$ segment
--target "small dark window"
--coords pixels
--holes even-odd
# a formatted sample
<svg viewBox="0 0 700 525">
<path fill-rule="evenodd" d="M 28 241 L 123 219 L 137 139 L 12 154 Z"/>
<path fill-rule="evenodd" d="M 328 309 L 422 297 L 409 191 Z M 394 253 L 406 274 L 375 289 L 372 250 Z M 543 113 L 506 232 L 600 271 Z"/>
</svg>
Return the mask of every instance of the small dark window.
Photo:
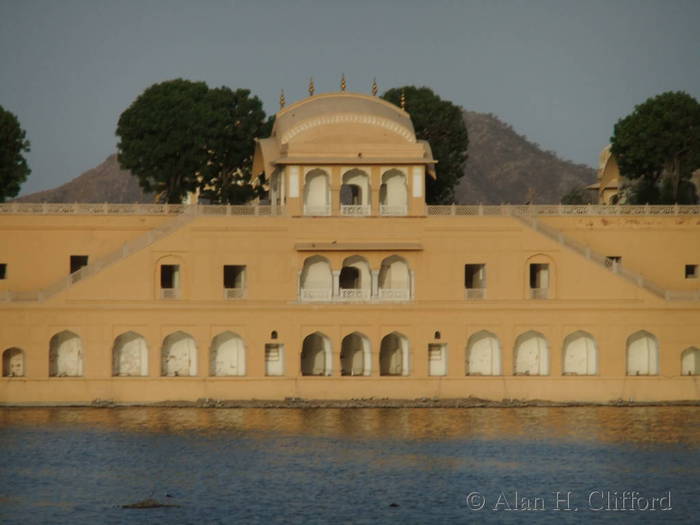
<svg viewBox="0 0 700 525">
<path fill-rule="evenodd" d="M 243 289 L 245 281 L 245 272 L 246 266 L 240 265 L 224 265 L 223 270 L 223 281 L 225 289 Z"/>
<path fill-rule="evenodd" d="M 481 289 L 485 288 L 485 264 L 465 264 L 465 289 Z"/>
<path fill-rule="evenodd" d="M 70 255 L 70 272 L 71 274 L 76 272 L 88 264 L 88 255 Z"/>
<path fill-rule="evenodd" d="M 161 288 L 164 289 L 172 289 L 179 288 L 179 265 L 161 265 L 161 276 L 160 274 Z"/>
<path fill-rule="evenodd" d="M 620 265 L 622 260 L 622 256 L 606 256 L 606 266 L 611 267 L 614 265 Z"/>
<path fill-rule="evenodd" d="M 0 280 L 2 280 L 6 279 L 7 271 L 7 264 L 5 263 L 0 263 Z"/>
<path fill-rule="evenodd" d="M 275 330 L 273 330 L 270 336 L 272 340 L 276 340 L 278 337 L 278 332 Z"/>
<path fill-rule="evenodd" d="M 549 287 L 549 264 L 542 264 L 534 263 L 530 265 L 530 289 L 545 289 Z"/>
<path fill-rule="evenodd" d="M 340 191 L 340 199 L 342 205 L 360 205 L 362 200 L 362 192 L 360 186 L 352 184 L 342 184 Z"/>
<path fill-rule="evenodd" d="M 434 334 L 434 339 L 439 340 L 441 339 L 441 335 L 440 331 L 435 331 Z"/>
<path fill-rule="evenodd" d="M 689 265 L 685 265 L 685 278 L 688 279 L 696 279 L 699 277 L 698 266 L 697 264 L 687 264 Z"/>
<path fill-rule="evenodd" d="M 343 267 L 340 273 L 339 280 L 339 285 L 341 289 L 356 289 L 360 288 L 360 273 L 358 269 L 354 267 Z"/>
</svg>

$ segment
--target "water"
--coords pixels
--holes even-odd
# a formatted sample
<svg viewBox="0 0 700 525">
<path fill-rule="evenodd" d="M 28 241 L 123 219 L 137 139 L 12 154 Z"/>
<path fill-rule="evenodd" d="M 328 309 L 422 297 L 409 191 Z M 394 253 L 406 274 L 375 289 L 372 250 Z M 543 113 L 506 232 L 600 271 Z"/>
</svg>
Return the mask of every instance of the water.
<svg viewBox="0 0 700 525">
<path fill-rule="evenodd" d="M 477 520 L 496 523 L 655 522 L 696 522 L 700 506 L 700 407 L 577 407 L 573 408 L 396 409 L 273 409 L 65 408 L 0 409 L 0 522 L 4 524 L 117 523 L 403 523 L 456 523 Z M 134 510 L 120 506 L 151 497 L 180 507 Z M 672 510 L 613 510 L 606 500 L 629 509 L 632 501 L 622 499 L 625 491 L 637 491 L 636 506 L 647 504 Z M 529 505 L 537 510 L 514 510 Z"/>
</svg>

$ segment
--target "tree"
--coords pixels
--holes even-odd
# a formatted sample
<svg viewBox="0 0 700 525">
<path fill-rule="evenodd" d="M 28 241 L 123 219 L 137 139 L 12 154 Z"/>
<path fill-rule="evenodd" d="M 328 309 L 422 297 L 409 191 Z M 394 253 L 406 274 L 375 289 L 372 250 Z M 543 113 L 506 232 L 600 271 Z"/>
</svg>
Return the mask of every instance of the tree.
<svg viewBox="0 0 700 525">
<path fill-rule="evenodd" d="M 15 115 L 0 106 L 0 202 L 4 202 L 8 198 L 14 197 L 19 193 L 20 187 L 31 171 L 28 166 L 23 154 L 30 151 L 30 144 Z"/>
<path fill-rule="evenodd" d="M 461 108 L 449 101 L 443 100 L 428 87 L 405 86 L 390 89 L 383 94 L 382 98 L 399 106 L 402 92 L 405 98 L 405 109 L 410 115 L 418 139 L 429 141 L 434 157 L 438 162 L 436 167 L 437 179 L 427 178 L 426 193 L 426 201 L 431 204 L 449 204 L 454 202 L 454 190 L 464 173 L 464 166 L 467 159 L 468 136 Z"/>
<path fill-rule="evenodd" d="M 611 151 L 618 163 L 621 175 L 627 180 L 627 201 L 633 204 L 675 203 L 690 204 L 697 202 L 695 187 L 690 181 L 691 173 L 700 166 L 700 103 L 685 92 L 667 92 L 654 97 L 635 107 L 633 112 L 616 123 L 611 141 Z"/>
<path fill-rule="evenodd" d="M 118 158 L 122 167 L 129 170 L 137 177 L 142 188 L 146 191 L 159 193 L 165 202 L 178 203 L 189 193 L 199 189 L 212 203 L 244 203 L 256 194 L 251 184 L 250 175 L 255 137 L 265 132 L 265 115 L 260 100 L 245 89 L 232 90 L 226 87 L 211 89 L 203 82 L 176 79 L 152 85 L 143 92 L 120 116 L 116 133 L 120 140 L 118 144 Z"/>
<path fill-rule="evenodd" d="M 561 204 L 570 205 L 574 205 L 591 204 L 592 200 L 591 196 L 589 192 L 585 187 L 581 186 L 577 186 L 570 189 L 561 199 Z"/>
</svg>

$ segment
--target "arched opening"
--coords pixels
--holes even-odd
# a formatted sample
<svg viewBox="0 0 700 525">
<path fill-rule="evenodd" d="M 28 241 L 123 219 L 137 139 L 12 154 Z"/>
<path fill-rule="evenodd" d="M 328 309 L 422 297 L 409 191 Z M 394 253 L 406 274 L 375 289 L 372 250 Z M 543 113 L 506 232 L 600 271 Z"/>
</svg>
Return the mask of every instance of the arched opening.
<svg viewBox="0 0 700 525">
<path fill-rule="evenodd" d="M 170 377 L 185 376 L 196 376 L 197 372 L 197 351 L 194 339 L 189 334 L 179 331 L 167 336 L 163 341 L 161 356 L 161 375 Z"/>
<path fill-rule="evenodd" d="M 212 339 L 210 350 L 210 376 L 245 376 L 245 348 L 243 340 L 240 336 L 229 331 L 219 334 Z"/>
<path fill-rule="evenodd" d="M 371 356 L 369 339 L 363 334 L 355 332 L 343 337 L 340 356 L 341 364 L 341 375 L 346 376 L 369 376 L 371 373 Z"/>
<path fill-rule="evenodd" d="M 385 259 L 382 262 L 379 274 L 379 298 L 383 300 L 409 300 L 411 293 L 411 275 L 408 265 L 404 259 L 395 255 Z"/>
<path fill-rule="evenodd" d="M 370 194 L 369 175 L 364 171 L 359 169 L 353 169 L 343 174 L 342 183 L 340 190 L 340 209 L 342 215 L 359 216 L 365 216 L 370 214 L 371 209 L 369 196 Z"/>
<path fill-rule="evenodd" d="M 301 371 L 303 376 L 331 376 L 332 358 L 330 340 L 324 335 L 318 332 L 307 335 L 303 342 L 301 357 Z"/>
<path fill-rule="evenodd" d="M 681 361 L 681 369 L 682 375 L 687 376 L 685 375 L 691 376 L 700 375 L 700 349 L 691 346 L 682 352 Z"/>
<path fill-rule="evenodd" d="M 409 371 L 409 351 L 407 338 L 403 335 L 393 331 L 382 339 L 380 349 L 380 375 L 385 376 L 407 376 Z"/>
<path fill-rule="evenodd" d="M 382 184 L 380 188 L 380 215 L 399 216 L 407 215 L 408 209 L 408 195 L 406 179 L 406 175 L 401 171 L 397 169 L 391 169 L 382 174 Z"/>
<path fill-rule="evenodd" d="M 541 376 L 549 374 L 548 348 L 547 342 L 543 335 L 537 332 L 531 331 L 520 335 L 516 340 L 515 357 L 515 375 L 528 375 Z"/>
<path fill-rule="evenodd" d="M 631 376 L 650 375 L 658 375 L 658 343 L 656 338 L 651 333 L 644 331 L 638 331 L 630 336 L 627 341 L 627 375 Z"/>
<path fill-rule="evenodd" d="M 2 357 L 2 377 L 21 377 L 25 376 L 24 353 L 20 348 L 12 347 L 14 348 L 9 348 L 4 351 Z"/>
<path fill-rule="evenodd" d="M 555 267 L 553 261 L 549 256 L 542 254 L 537 254 L 528 258 L 526 266 L 527 297 L 531 299 L 551 299 L 555 297 Z"/>
<path fill-rule="evenodd" d="M 586 332 L 578 331 L 567 336 L 564 341 L 563 360 L 563 375 L 595 375 L 597 372 L 597 347 L 594 338 Z"/>
<path fill-rule="evenodd" d="M 62 331 L 52 337 L 50 341 L 49 361 L 49 375 L 52 377 L 79 377 L 83 375 L 83 350 L 81 338 L 76 334 L 70 331 Z"/>
<path fill-rule="evenodd" d="M 330 215 L 330 203 L 329 180 L 328 175 L 324 170 L 316 168 L 306 174 L 304 192 L 304 215 L 325 216 Z"/>
<path fill-rule="evenodd" d="M 495 335 L 486 331 L 480 331 L 470 337 L 467 344 L 465 371 L 466 375 L 501 375 L 501 358 L 500 343 Z"/>
<path fill-rule="evenodd" d="M 148 350 L 146 341 L 141 335 L 132 331 L 129 331 L 116 337 L 113 346 L 113 368 L 112 372 L 113 376 L 148 376 Z"/>
<path fill-rule="evenodd" d="M 305 260 L 301 275 L 301 301 L 330 301 L 332 297 L 333 280 L 330 263 L 324 257 L 318 256 L 312 256 Z"/>
<path fill-rule="evenodd" d="M 368 263 L 363 257 L 357 256 L 347 257 L 343 262 L 343 267 L 340 273 L 339 280 L 339 294 L 341 299 L 346 301 L 359 300 L 369 300 L 371 295 L 371 271 Z"/>
</svg>

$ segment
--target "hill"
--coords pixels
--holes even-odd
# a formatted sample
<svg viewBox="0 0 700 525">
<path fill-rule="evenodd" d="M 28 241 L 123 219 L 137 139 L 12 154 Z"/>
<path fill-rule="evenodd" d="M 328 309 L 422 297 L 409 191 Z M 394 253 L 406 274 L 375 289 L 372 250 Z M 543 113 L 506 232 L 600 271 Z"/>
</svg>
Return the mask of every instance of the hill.
<svg viewBox="0 0 700 525">
<path fill-rule="evenodd" d="M 461 204 L 492 204 L 509 203 L 516 204 L 528 202 L 543 204 L 559 203 L 562 196 L 574 187 L 587 185 L 595 182 L 595 170 L 588 166 L 577 164 L 558 158 L 555 153 L 543 150 L 493 115 L 468 111 L 463 112 L 469 136 L 469 158 L 465 167 L 465 174 L 455 191 L 457 202 Z"/>
<path fill-rule="evenodd" d="M 595 172 L 592 168 L 559 159 L 554 153 L 543 150 L 493 115 L 468 111 L 464 111 L 464 118 L 469 134 L 469 158 L 465 167 L 465 174 L 455 192 L 458 204 L 478 204 L 523 203 L 529 201 L 542 204 L 559 202 L 562 196 L 574 187 L 587 185 L 595 181 Z M 136 180 L 128 171 L 120 169 L 114 153 L 97 167 L 87 171 L 78 177 L 54 189 L 34 193 L 18 198 L 17 202 L 109 202 L 118 203 L 141 202 L 153 202 L 153 196 L 142 191 Z"/>
</svg>

